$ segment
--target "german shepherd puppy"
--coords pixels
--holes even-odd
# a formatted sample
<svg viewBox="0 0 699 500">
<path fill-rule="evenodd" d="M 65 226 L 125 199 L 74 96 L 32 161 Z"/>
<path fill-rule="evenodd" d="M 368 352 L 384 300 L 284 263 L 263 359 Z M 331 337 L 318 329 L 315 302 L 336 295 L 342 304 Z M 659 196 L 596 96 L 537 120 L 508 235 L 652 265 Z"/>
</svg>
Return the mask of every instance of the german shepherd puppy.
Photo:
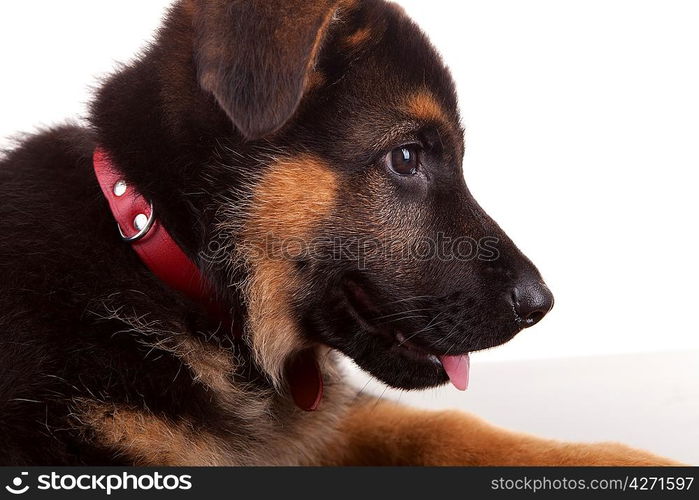
<svg viewBox="0 0 699 500">
<path fill-rule="evenodd" d="M 465 185 L 461 166 L 464 144 L 453 81 L 428 39 L 397 5 L 381 0 L 179 0 L 171 9 L 155 41 L 138 59 L 103 82 L 92 104 L 89 127 L 63 126 L 26 138 L 0 163 L 0 462 L 5 465 L 249 465 L 270 464 L 479 465 L 662 464 L 670 461 L 616 444 L 591 445 L 558 443 L 499 430 L 463 413 L 418 411 L 363 396 L 343 382 L 337 351 L 388 385 L 405 389 L 427 388 L 451 381 L 461 389 L 468 383 L 468 353 L 504 343 L 548 313 L 554 301 L 535 267 L 476 203 Z M 130 186 L 152 206 L 150 214 L 203 275 L 220 315 L 165 283 L 121 236 L 93 168 L 96 149 L 122 177 L 121 190 Z M 470 244 L 476 251 L 441 254 L 413 251 L 438 240 Z M 143 221 L 135 229 L 150 231 Z"/>
</svg>

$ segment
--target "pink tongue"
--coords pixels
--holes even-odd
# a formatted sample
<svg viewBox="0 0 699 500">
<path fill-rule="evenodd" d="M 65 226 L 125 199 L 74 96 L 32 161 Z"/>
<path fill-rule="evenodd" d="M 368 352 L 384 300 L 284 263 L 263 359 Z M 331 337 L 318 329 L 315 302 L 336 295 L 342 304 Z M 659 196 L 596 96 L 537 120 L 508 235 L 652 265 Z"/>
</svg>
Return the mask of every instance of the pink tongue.
<svg viewBox="0 0 699 500">
<path fill-rule="evenodd" d="M 449 377 L 450 381 L 458 390 L 465 391 L 468 387 L 469 380 L 470 358 L 468 354 L 457 356 L 441 356 L 440 360 L 444 369 Z"/>
</svg>

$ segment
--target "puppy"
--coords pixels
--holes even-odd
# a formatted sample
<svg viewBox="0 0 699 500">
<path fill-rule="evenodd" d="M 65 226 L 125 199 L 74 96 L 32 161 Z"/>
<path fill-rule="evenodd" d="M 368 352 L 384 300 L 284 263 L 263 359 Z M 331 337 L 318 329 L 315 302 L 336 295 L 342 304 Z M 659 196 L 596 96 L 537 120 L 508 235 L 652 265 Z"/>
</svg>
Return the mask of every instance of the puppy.
<svg viewBox="0 0 699 500">
<path fill-rule="evenodd" d="M 465 186 L 461 164 L 464 148 L 454 84 L 428 39 L 397 5 L 380 0 L 181 0 L 172 7 L 154 43 L 135 61 L 106 80 L 93 100 L 89 127 L 63 126 L 28 138 L 0 164 L 0 371 L 0 462 L 5 465 L 487 465 L 662 464 L 670 461 L 616 444 L 587 445 L 560 443 L 502 431 L 463 413 L 418 411 L 365 397 L 344 383 L 335 352 L 342 353 L 392 387 L 417 390 L 450 382 L 462 389 L 468 384 L 468 353 L 505 343 L 524 328 L 534 325 L 551 309 L 554 299 L 534 266 L 478 205 Z"/>
</svg>

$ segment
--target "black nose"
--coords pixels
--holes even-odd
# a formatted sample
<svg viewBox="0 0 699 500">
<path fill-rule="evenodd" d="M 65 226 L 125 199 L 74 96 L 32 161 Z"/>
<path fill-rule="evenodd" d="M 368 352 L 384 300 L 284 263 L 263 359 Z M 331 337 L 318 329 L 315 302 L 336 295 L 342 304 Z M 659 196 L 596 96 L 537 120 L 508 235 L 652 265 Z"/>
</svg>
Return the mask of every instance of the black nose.
<svg viewBox="0 0 699 500">
<path fill-rule="evenodd" d="M 539 322 L 552 308 L 554 304 L 554 299 L 553 295 L 547 286 L 543 282 L 538 279 L 521 279 L 515 286 L 512 295 L 515 310 L 518 322 L 525 328 L 532 326 Z"/>
</svg>

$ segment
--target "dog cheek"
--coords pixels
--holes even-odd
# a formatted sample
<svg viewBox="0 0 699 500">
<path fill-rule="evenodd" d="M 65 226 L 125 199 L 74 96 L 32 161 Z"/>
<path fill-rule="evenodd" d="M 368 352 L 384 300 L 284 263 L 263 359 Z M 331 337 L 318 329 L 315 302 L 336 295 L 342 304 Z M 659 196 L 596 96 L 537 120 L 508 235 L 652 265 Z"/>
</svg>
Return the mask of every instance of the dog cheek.
<svg viewBox="0 0 699 500">
<path fill-rule="evenodd" d="M 303 301 L 304 290 L 294 262 L 290 257 L 311 247 L 315 229 L 320 227 L 333 213 L 337 198 L 338 182 L 336 176 L 325 162 L 314 156 L 307 155 L 278 161 L 269 167 L 254 191 L 250 214 L 243 230 L 245 247 L 257 249 L 252 259 L 250 254 L 245 261 L 250 275 L 244 290 L 248 305 L 248 336 L 257 360 L 276 386 L 281 386 L 285 363 L 289 356 L 305 348 L 305 341 L 300 332 L 293 304 Z"/>
<path fill-rule="evenodd" d="M 343 204 L 352 207 L 344 218 L 353 221 L 354 236 L 360 243 L 357 258 L 361 268 L 376 277 L 383 276 L 390 283 L 408 285 L 422 272 L 420 263 L 411 258 L 415 252 L 415 248 L 429 236 L 429 211 L 426 204 L 416 199 L 407 201 L 400 196 L 398 188 L 379 171 L 372 171 L 364 176 L 351 190 L 352 194 Z"/>
</svg>

